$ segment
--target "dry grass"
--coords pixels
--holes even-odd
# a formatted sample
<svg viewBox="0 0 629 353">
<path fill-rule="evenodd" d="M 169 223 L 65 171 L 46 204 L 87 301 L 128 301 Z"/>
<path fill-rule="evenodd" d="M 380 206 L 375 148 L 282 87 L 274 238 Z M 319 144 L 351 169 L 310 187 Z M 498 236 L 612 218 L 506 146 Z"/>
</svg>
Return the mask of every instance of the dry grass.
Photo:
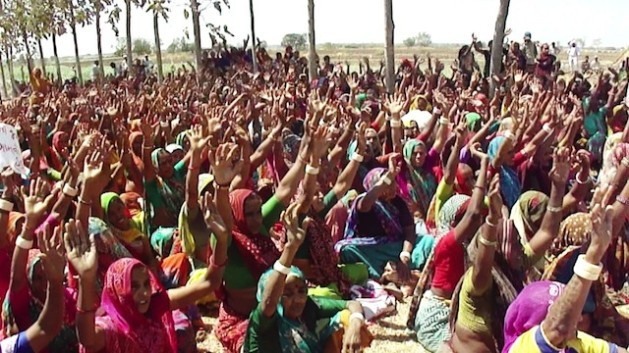
<svg viewBox="0 0 629 353">
<path fill-rule="evenodd" d="M 386 353 L 415 352 L 422 353 L 426 351 L 416 342 L 413 332 L 406 329 L 405 325 L 410 305 L 410 297 L 406 303 L 399 303 L 397 307 L 397 314 L 381 319 L 378 323 L 370 325 L 370 330 L 375 338 L 370 348 L 366 349 L 364 353 Z M 211 333 L 197 346 L 203 351 L 217 353 L 224 352 L 215 335 Z M 217 314 L 204 317 L 204 321 L 211 326 L 217 324 Z"/>
</svg>

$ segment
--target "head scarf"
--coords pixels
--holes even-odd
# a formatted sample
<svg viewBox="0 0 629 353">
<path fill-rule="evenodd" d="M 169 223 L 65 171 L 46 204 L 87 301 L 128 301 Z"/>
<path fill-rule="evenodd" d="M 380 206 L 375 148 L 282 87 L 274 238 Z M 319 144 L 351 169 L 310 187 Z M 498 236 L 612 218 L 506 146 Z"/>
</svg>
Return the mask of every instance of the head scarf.
<svg viewBox="0 0 629 353">
<path fill-rule="evenodd" d="M 505 317 L 504 333 L 505 343 L 502 353 L 508 353 L 511 347 L 518 337 L 532 328 L 541 324 L 547 314 L 550 307 L 560 296 L 565 287 L 562 283 L 550 281 L 536 281 L 525 287 L 522 291 L 511 304 L 507 310 Z"/>
<path fill-rule="evenodd" d="M 455 177 L 456 183 L 454 186 L 454 190 L 456 193 L 463 194 L 471 196 L 473 191 L 473 190 L 468 187 L 465 175 L 462 173 L 464 172 L 462 168 L 466 166 L 467 166 L 467 164 L 461 163 L 457 166 Z"/>
<path fill-rule="evenodd" d="M 184 202 L 185 192 L 185 185 L 173 177 L 168 180 L 162 178 L 156 175 L 156 180 L 158 184 L 158 191 L 164 201 L 165 207 L 173 214 L 177 214 L 181 209 Z M 155 169 L 159 169 L 159 156 L 164 153 L 168 155 L 168 152 L 162 148 L 157 148 L 151 154 L 151 160 Z"/>
<path fill-rule="evenodd" d="M 426 104 L 425 111 L 432 111 L 432 106 L 425 95 L 417 95 L 412 99 L 411 104 L 409 108 L 411 110 L 418 110 L 419 108 L 420 103 L 422 103 Z"/>
<path fill-rule="evenodd" d="M 474 112 L 470 112 L 465 115 L 467 129 L 472 132 L 476 132 L 480 130 L 482 122 L 482 118 L 479 113 Z"/>
<path fill-rule="evenodd" d="M 576 213 L 571 215 L 561 222 L 559 233 L 559 235 L 554 242 L 551 251 L 553 255 L 558 255 L 570 246 L 581 246 L 587 243 L 591 238 L 593 228 L 590 215 L 587 213 Z"/>
<path fill-rule="evenodd" d="M 115 261 L 107 271 L 102 295 L 101 304 L 107 315 L 103 319 L 97 318 L 97 325 L 105 327 L 107 331 L 106 350 L 112 352 L 119 352 L 123 351 L 135 353 L 146 352 L 173 353 L 177 352 L 177 341 L 167 292 L 163 289 L 156 276 L 143 264 L 138 260 L 128 258 Z M 152 293 L 149 310 L 146 314 L 140 314 L 133 299 L 132 280 L 132 272 L 134 268 L 144 267 L 149 275 Z"/>
<path fill-rule="evenodd" d="M 283 138 L 282 145 L 283 151 L 288 157 L 290 159 L 289 162 L 294 163 L 298 157 L 299 147 L 301 142 L 301 138 L 294 134 L 290 134 Z"/>
<path fill-rule="evenodd" d="M 108 192 L 101 195 L 101 206 L 104 212 L 104 218 L 107 224 L 114 234 L 125 243 L 126 243 L 128 246 L 144 234 L 139 230 L 137 225 L 132 221 L 131 214 L 128 209 L 125 209 L 125 217 L 129 218 L 130 224 L 129 229 L 125 230 L 118 229 L 114 227 L 111 223 L 109 219 L 109 214 L 110 208 L 112 203 L 117 200 L 122 203 L 120 196 L 113 192 Z"/>
<path fill-rule="evenodd" d="M 52 146 L 56 152 L 61 152 L 64 148 L 68 147 L 62 145 L 62 138 L 65 137 L 67 138 L 69 136 L 66 132 L 62 131 L 58 131 L 53 134 L 52 142 Z"/>
<path fill-rule="evenodd" d="M 513 207 L 510 214 L 510 218 L 513 222 L 519 234 L 522 245 L 527 244 L 530 239 L 538 229 L 540 223 L 545 215 L 549 200 L 548 196 L 541 192 L 537 191 L 527 191 L 521 195 L 517 202 Z"/>
<path fill-rule="evenodd" d="M 521 187 L 517 173 L 515 169 L 511 167 L 503 165 L 500 169 L 500 179 L 501 193 L 507 207 L 511 209 L 521 195 Z M 496 158 L 500 147 L 505 141 L 506 137 L 502 136 L 498 136 L 491 141 L 488 148 L 488 155 L 492 160 Z"/>
<path fill-rule="evenodd" d="M 322 328 L 311 329 L 302 321 L 292 320 L 284 316 L 284 309 L 280 298 L 277 307 L 278 329 L 280 343 L 283 353 L 311 353 L 322 352 L 323 345 L 328 337 L 340 327 L 339 324 L 338 315 L 329 322 Z M 269 281 L 269 277 L 273 273 L 274 269 L 269 269 L 259 279 L 256 295 L 257 302 L 261 302 L 264 298 L 265 288 Z M 305 276 L 297 267 L 291 266 L 289 275 L 286 278 L 295 277 L 300 279 L 305 282 Z"/>
<path fill-rule="evenodd" d="M 15 241 L 19 235 L 21 229 L 18 229 L 20 225 L 20 222 L 25 221 L 25 214 L 18 212 L 13 211 L 9 212 L 8 223 L 6 231 L 7 240 L 12 249 L 15 245 Z"/>
<path fill-rule="evenodd" d="M 456 220 L 460 220 L 465 213 L 472 197 L 468 196 L 469 195 L 455 194 L 444 203 L 439 212 L 437 223 L 438 235 L 444 234 L 451 230 L 455 226 Z"/>
<path fill-rule="evenodd" d="M 174 143 L 166 146 L 165 149 L 168 153 L 172 153 L 178 150 L 184 151 L 183 147 L 181 145 Z"/>
<path fill-rule="evenodd" d="M 248 189 L 238 189 L 231 192 L 229 196 L 230 203 L 234 220 L 234 225 L 232 232 L 233 242 L 247 267 L 255 278 L 261 276 L 264 271 L 272 266 L 275 261 L 279 258 L 280 254 L 278 250 L 270 238 L 259 232 L 264 231 L 265 233 L 269 230 L 255 230 L 253 234 L 247 227 L 245 212 L 245 201 L 255 193 Z"/>
<path fill-rule="evenodd" d="M 173 243 L 172 242 L 175 231 L 176 228 L 166 227 L 159 227 L 151 236 L 150 242 L 153 249 L 162 259 L 168 257 L 170 254 Z"/>
<path fill-rule="evenodd" d="M 432 118 L 432 114 L 428 111 L 412 110 L 406 114 L 402 117 L 402 121 L 415 121 L 417 125 L 419 131 L 422 132 L 427 128 Z"/>
<path fill-rule="evenodd" d="M 413 167 L 411 159 L 413 154 L 414 149 L 418 146 L 422 146 L 427 149 L 427 147 L 423 141 L 416 139 L 411 139 L 405 143 L 403 150 L 403 154 L 408 171 L 404 185 L 400 190 L 403 197 L 408 200 L 412 200 L 418 207 L 423 216 L 426 214 L 430 205 L 432 198 L 436 192 L 437 186 L 437 181 L 432 171 L 428 171 L 421 167 L 417 168 Z"/>
<path fill-rule="evenodd" d="M 178 145 L 182 147 L 185 147 L 188 140 L 188 131 L 181 131 L 177 136 L 175 142 Z"/>
<path fill-rule="evenodd" d="M 120 198 L 129 211 L 131 216 L 134 217 L 139 214 L 143 211 L 139 202 L 142 197 L 141 195 L 135 192 L 127 192 L 120 195 Z"/>
</svg>

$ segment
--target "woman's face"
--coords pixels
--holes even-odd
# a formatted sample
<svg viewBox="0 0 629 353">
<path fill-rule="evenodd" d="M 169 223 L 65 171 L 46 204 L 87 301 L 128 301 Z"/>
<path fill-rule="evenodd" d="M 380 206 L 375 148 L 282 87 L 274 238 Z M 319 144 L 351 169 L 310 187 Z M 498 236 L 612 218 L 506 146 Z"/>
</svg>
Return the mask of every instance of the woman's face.
<svg viewBox="0 0 629 353">
<path fill-rule="evenodd" d="M 36 261 L 38 262 L 34 265 L 32 281 L 30 288 L 33 297 L 40 301 L 41 303 L 45 303 L 47 288 L 47 280 L 42 266 L 41 261 Z"/>
<path fill-rule="evenodd" d="M 132 276 L 131 280 L 133 299 L 137 309 L 141 314 L 147 313 L 150 306 L 150 303 L 152 291 L 150 283 L 150 279 L 147 268 L 143 266 L 136 266 L 132 271 L 131 277 Z"/>
<path fill-rule="evenodd" d="M 282 305 L 284 309 L 284 315 L 286 318 L 296 320 L 302 315 L 308 298 L 308 289 L 304 280 L 293 275 L 287 277 L 282 298 Z"/>
<path fill-rule="evenodd" d="M 507 152 L 506 153 L 505 157 L 503 160 L 504 165 L 509 166 L 513 166 L 514 164 L 513 160 L 515 155 L 515 152 L 513 148 L 512 148 Z"/>
<path fill-rule="evenodd" d="M 262 225 L 262 209 L 261 211 L 262 203 L 262 199 L 257 195 L 253 194 L 246 199 L 244 206 L 244 213 L 247 227 L 249 232 L 254 233 L 258 233 Z"/>
<path fill-rule="evenodd" d="M 418 144 L 420 145 L 415 146 L 412 153 L 410 160 L 412 165 L 414 168 L 418 168 L 422 167 L 425 162 L 425 161 L 427 154 L 426 147 L 422 144 Z"/>
<path fill-rule="evenodd" d="M 174 168 L 173 157 L 168 153 L 161 153 L 158 158 L 159 160 L 159 165 L 158 172 L 159 176 L 163 178 L 168 179 L 172 177 L 174 173 Z"/>
<path fill-rule="evenodd" d="M 127 216 L 128 212 L 126 207 L 123 202 L 119 199 L 114 199 L 110 204 L 108 209 L 107 218 L 109 222 L 113 227 L 121 230 L 125 230 L 129 228 L 129 220 Z"/>
<path fill-rule="evenodd" d="M 412 121 L 411 126 L 407 127 L 404 128 L 404 135 L 405 139 L 409 140 L 415 138 L 418 134 L 418 130 L 417 126 L 415 122 L 413 122 Z"/>
<path fill-rule="evenodd" d="M 312 207 L 314 211 L 318 213 L 318 212 L 322 211 L 325 207 L 324 202 L 323 203 L 324 196 L 321 190 L 320 184 L 316 183 L 315 195 L 314 196 L 312 203 Z"/>
<path fill-rule="evenodd" d="M 473 190 L 473 189 L 475 185 L 475 178 L 473 170 L 467 165 L 465 164 L 460 164 L 458 168 L 459 168 L 458 172 L 459 172 L 462 178 L 460 179 L 464 180 L 464 185 L 460 185 L 462 189 L 467 190 Z M 457 183 L 460 181 L 456 180 L 454 181 Z"/>
</svg>

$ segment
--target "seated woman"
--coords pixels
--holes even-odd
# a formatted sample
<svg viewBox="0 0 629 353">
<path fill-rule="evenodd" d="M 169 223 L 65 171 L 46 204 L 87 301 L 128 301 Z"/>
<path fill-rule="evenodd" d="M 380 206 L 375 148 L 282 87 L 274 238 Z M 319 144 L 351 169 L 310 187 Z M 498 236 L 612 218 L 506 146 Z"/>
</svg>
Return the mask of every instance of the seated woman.
<svg viewBox="0 0 629 353">
<path fill-rule="evenodd" d="M 397 185 L 393 183 L 400 170 L 396 154 L 389 158 L 389 169 L 379 168 L 372 169 L 367 175 L 363 182 L 364 187 L 367 192 L 358 196 L 352 205 L 345 233 L 345 238 L 336 244 L 335 248 L 340 254 L 341 263 L 349 264 L 361 262 L 367 265 L 370 277 L 375 278 L 380 278 L 388 261 L 399 261 L 397 270 L 404 283 L 410 278 L 411 255 L 416 241 L 415 226 L 414 221 L 405 201 L 397 195 Z"/>
<path fill-rule="evenodd" d="M 227 240 L 229 232 L 209 196 L 205 195 L 204 212 L 207 225 L 211 229 L 217 241 L 214 254 L 210 261 L 204 281 L 176 289 L 164 290 L 157 278 L 144 264 L 137 260 L 129 258 L 119 260 L 113 263 L 107 271 L 101 302 L 105 315 L 95 318 L 95 313 L 98 306 L 98 298 L 95 287 L 95 277 L 97 269 L 97 254 L 94 243 L 86 237 L 86 230 L 78 223 L 71 221 L 67 224 L 66 247 L 68 259 L 79 275 L 80 281 L 77 315 L 78 338 L 84 352 L 99 352 L 104 350 L 108 352 L 165 352 L 190 351 L 185 341 L 178 341 L 175 332 L 175 311 L 187 307 L 215 290 L 220 286 L 224 269 L 227 263 Z M 220 199 L 216 202 L 228 202 Z"/>
<path fill-rule="evenodd" d="M 359 352 L 370 343 L 371 337 L 364 327 L 364 317 L 359 302 L 327 299 L 314 299 L 308 296 L 308 288 L 303 274 L 298 268 L 291 266 L 296 253 L 306 237 L 305 231 L 311 220 L 307 217 L 302 225 L 298 225 L 298 204 L 293 204 L 284 212 L 283 223 L 287 230 L 287 241 L 281 256 L 270 270 L 266 271 L 260 278 L 256 296 L 259 303 L 251 314 L 247 330 L 243 351 L 248 353 L 265 352 L 304 352 L 308 353 L 319 352 Z M 344 329 L 341 345 L 338 331 Z"/>
<path fill-rule="evenodd" d="M 582 315 L 582 319 L 579 323 L 579 330 L 601 338 L 624 347 L 629 344 L 629 320 L 621 316 L 615 308 L 607 294 L 605 280 L 601 278 L 592 283 L 592 287 L 587 296 Z M 563 249 L 562 253 L 557 256 L 544 273 L 543 279 L 567 283 L 574 274 L 574 267 L 580 255 L 585 253 L 590 242 L 592 230 L 592 221 L 590 215 L 585 213 L 577 213 L 568 217 L 562 222 L 559 236 L 554 245 L 555 249 Z"/>
<path fill-rule="evenodd" d="M 45 302 L 36 320 L 27 328 L 14 335 L 0 341 L 0 351 L 18 353 L 38 353 L 43 352 L 49 348 L 49 344 L 57 337 L 62 327 L 65 308 L 64 293 L 65 289 L 63 283 L 64 277 L 65 261 L 62 249 L 62 236 L 60 228 L 55 228 L 54 233 L 47 225 L 37 236 L 38 243 L 42 254 L 41 258 L 43 274 L 47 281 L 47 286 L 45 290 Z M 53 352 L 71 350 L 71 346 L 58 350 Z"/>
<path fill-rule="evenodd" d="M 510 222 L 503 222 L 503 203 L 500 194 L 502 183 L 496 175 L 492 181 L 489 193 L 490 203 L 489 216 L 468 249 L 472 266 L 464 275 L 453 296 L 454 300 L 452 307 L 451 325 L 454 329 L 450 346 L 455 353 L 472 351 L 480 353 L 493 353 L 502 350 L 502 331 L 504 314 L 508 306 L 525 284 L 525 272 L 539 260 L 551 245 L 558 231 L 560 218 L 555 215 L 561 211 L 561 203 L 569 171 L 568 150 L 560 147 L 554 155 L 551 177 L 553 184 L 549 205 L 539 230 L 527 245 L 522 247 Z"/>
<path fill-rule="evenodd" d="M 603 268 L 599 264 L 604 256 L 612 237 L 613 212 L 609 210 L 604 211 L 600 205 L 596 205 L 592 212 L 592 241 L 584 255 L 579 256 L 575 268 L 575 273 L 564 288 L 562 283 L 546 281 L 534 283 L 525 288 L 510 306 L 506 313 L 504 331 L 505 345 L 501 353 L 538 352 L 570 352 L 583 353 L 587 352 L 626 353 L 627 350 L 607 341 L 589 335 L 579 330 L 582 309 L 586 303 L 587 297 L 593 282 L 598 280 Z"/>
</svg>

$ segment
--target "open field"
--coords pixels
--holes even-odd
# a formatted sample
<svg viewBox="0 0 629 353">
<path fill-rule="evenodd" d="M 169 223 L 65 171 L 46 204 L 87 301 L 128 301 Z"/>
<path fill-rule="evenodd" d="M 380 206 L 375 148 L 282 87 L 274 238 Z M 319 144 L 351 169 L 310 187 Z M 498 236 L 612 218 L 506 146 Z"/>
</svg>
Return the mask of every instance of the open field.
<svg viewBox="0 0 629 353">
<path fill-rule="evenodd" d="M 328 54 L 334 62 L 348 62 L 353 69 L 357 69 L 359 61 L 364 57 L 369 58 L 371 65 L 377 68 L 380 61 L 384 59 L 384 50 L 382 46 L 370 45 L 338 45 L 324 44 L 317 48 L 320 58 Z M 424 58 L 428 54 L 432 57 L 441 60 L 448 68 L 450 64 L 456 57 L 460 46 L 452 45 L 437 45 L 433 47 L 414 47 L 410 48 L 403 46 L 396 46 L 396 62 L 406 58 L 412 59 L 414 53 Z M 169 72 L 187 62 L 194 62 L 193 53 L 163 53 L 163 63 L 165 72 Z M 602 65 L 607 66 L 616 62 L 622 57 L 624 50 L 607 50 L 585 49 L 581 55 L 588 55 L 592 58 L 597 55 Z M 74 57 L 69 57 L 60 58 L 62 75 L 65 80 L 73 76 Z M 81 66 L 84 79 L 89 79 L 91 75 L 91 69 L 96 56 L 81 57 Z M 14 62 L 15 79 L 20 80 L 27 77 L 26 66 L 24 62 Z M 112 62 L 119 63 L 123 58 L 110 55 L 105 55 L 104 60 L 106 74 L 112 71 L 108 65 Z M 53 59 L 46 58 L 46 72 L 56 74 L 56 70 Z M 568 60 L 564 52 L 559 55 L 559 59 L 564 62 Z M 482 68 L 484 59 L 479 55 L 475 55 Z M 276 47 L 270 47 L 269 52 L 273 53 L 282 48 Z M 35 65 L 41 66 L 40 59 L 34 59 Z M 4 65 L 6 79 L 8 80 L 8 68 Z M 150 55 L 151 60 L 155 63 L 155 55 Z M 307 50 L 303 50 L 301 55 L 307 55 Z"/>
</svg>

